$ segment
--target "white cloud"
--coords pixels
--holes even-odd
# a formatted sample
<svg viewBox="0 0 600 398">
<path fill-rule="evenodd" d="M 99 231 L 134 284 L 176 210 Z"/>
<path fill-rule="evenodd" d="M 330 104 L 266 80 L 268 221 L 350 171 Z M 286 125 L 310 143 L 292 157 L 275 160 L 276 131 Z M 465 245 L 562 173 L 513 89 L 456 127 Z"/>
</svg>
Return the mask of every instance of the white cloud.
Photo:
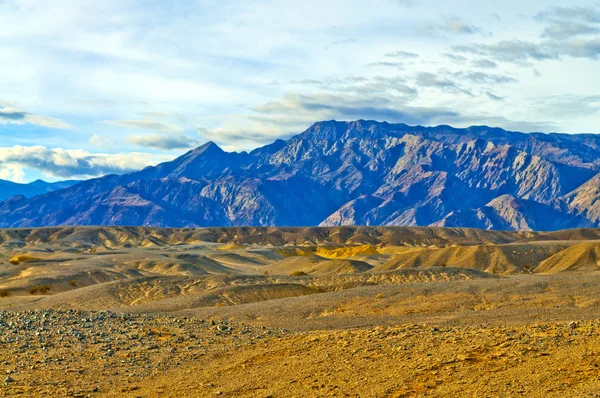
<svg viewBox="0 0 600 398">
<path fill-rule="evenodd" d="M 519 2 L 519 17 L 515 12 L 515 2 L 380 0 L 344 0 L 289 2 L 238 0 L 234 5 L 200 1 L 169 2 L 68 0 L 39 1 L 23 0 L 0 0 L 0 86 L 2 90 L 0 132 L 4 147 L 34 143 L 55 146 L 128 152 L 140 145 L 160 150 L 187 145 L 184 133 L 200 125 L 227 146 L 248 148 L 299 132 L 321 118 L 370 115 L 379 119 L 405 117 L 407 122 L 421 118 L 397 110 L 451 110 L 439 122 L 450 124 L 454 115 L 494 115 L 499 122 L 531 119 L 525 111 L 538 98 L 553 96 L 589 97 L 600 84 L 597 66 L 600 55 L 597 27 L 598 6 L 589 6 L 590 1 L 573 0 L 567 8 L 558 0 Z M 574 124 L 557 112 L 541 106 L 532 121 L 551 121 L 571 131 L 600 132 L 600 114 L 587 112 Z M 278 114 L 256 111 L 269 103 L 286 103 L 293 97 L 308 108 L 293 106 Z M 502 85 L 490 74 L 473 74 L 486 70 L 518 80 Z M 124 139 L 123 129 L 137 129 L 134 138 Z M 537 76 L 521 67 L 534 64 Z M 51 135 L 44 135 L 48 127 L 54 128 Z M 165 134 L 175 136 L 166 144 Z M 482 117 L 476 125 L 491 119 Z M 148 130 L 147 139 L 140 138 Z"/>
<path fill-rule="evenodd" d="M 127 138 L 127 141 L 135 145 L 149 148 L 166 150 L 183 149 L 187 149 L 197 147 L 201 145 L 201 141 L 197 139 L 183 135 L 173 136 L 158 134 L 147 134 L 145 135 L 141 135 L 131 136 Z"/>
<path fill-rule="evenodd" d="M 442 23 L 423 23 L 418 27 L 418 32 L 422 34 L 429 35 L 449 34 L 458 35 L 464 34 L 469 35 L 478 34 L 484 32 L 477 26 L 469 23 L 457 16 L 444 16 Z"/>
<path fill-rule="evenodd" d="M 88 142 L 92 145 L 96 147 L 103 148 L 110 148 L 114 146 L 113 142 L 109 139 L 105 137 L 103 137 L 97 134 L 93 134 L 89 139 Z"/>
<path fill-rule="evenodd" d="M 414 59 L 419 57 L 420 56 L 416 53 L 404 51 L 399 50 L 399 51 L 390 52 L 385 54 L 386 57 L 396 58 L 409 59 Z"/>
<path fill-rule="evenodd" d="M 142 120 L 121 120 L 105 121 L 105 123 L 111 125 L 116 126 L 120 126 L 130 128 L 152 130 L 171 133 L 179 133 L 183 132 L 183 128 L 180 126 L 159 121 L 148 119 Z"/>
<path fill-rule="evenodd" d="M 113 154 L 93 153 L 81 150 L 66 150 L 59 148 L 49 148 L 42 146 L 16 146 L 12 147 L 0 147 L 0 169 L 9 170 L 8 173 L 20 173 L 23 168 L 35 169 L 46 175 L 58 178 L 89 178 L 114 173 L 118 174 L 141 169 L 147 166 L 170 160 L 172 156 L 150 154 L 137 152 Z"/>
<path fill-rule="evenodd" d="M 215 142 L 229 150 L 246 150 L 270 143 L 279 138 L 286 138 L 307 128 L 316 121 L 337 119 L 342 120 L 366 119 L 413 125 L 432 125 L 449 124 L 461 127 L 484 124 L 519 131 L 555 131 L 557 126 L 550 122 L 543 121 L 535 122 L 523 121 L 481 112 L 471 111 L 460 112 L 450 107 L 441 106 L 435 107 L 424 107 L 408 105 L 404 97 L 385 95 L 387 96 L 318 93 L 310 95 L 304 95 L 296 93 L 288 93 L 278 100 L 269 102 L 253 108 L 254 114 L 237 118 L 230 118 L 230 122 L 226 127 L 214 129 L 199 128 L 198 133 L 204 138 Z M 501 98 L 487 91 L 480 94 L 489 102 L 497 103 Z M 480 97 L 474 100 L 480 102 Z"/>
<path fill-rule="evenodd" d="M 14 124 L 18 125 L 29 124 L 56 129 L 66 129 L 71 127 L 70 125 L 55 118 L 32 114 L 13 107 L 4 107 L 0 109 L 0 124 Z"/>
<path fill-rule="evenodd" d="M 25 172 L 23 167 L 17 164 L 0 164 L 0 179 L 21 183 L 25 182 Z"/>
</svg>

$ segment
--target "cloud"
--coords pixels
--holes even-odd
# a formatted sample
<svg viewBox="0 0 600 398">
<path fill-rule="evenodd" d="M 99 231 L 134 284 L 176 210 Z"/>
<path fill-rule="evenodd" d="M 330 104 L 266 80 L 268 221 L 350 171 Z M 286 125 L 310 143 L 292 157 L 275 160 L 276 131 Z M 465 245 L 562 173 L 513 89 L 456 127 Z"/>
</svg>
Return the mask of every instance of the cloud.
<svg viewBox="0 0 600 398">
<path fill-rule="evenodd" d="M 481 60 L 475 60 L 470 63 L 475 67 L 487 69 L 493 69 L 498 67 L 498 63 L 489 60 L 483 59 L 479 59 Z"/>
<path fill-rule="evenodd" d="M 171 136 L 159 134 L 148 134 L 146 135 L 141 135 L 131 136 L 126 139 L 127 142 L 140 146 L 149 148 L 165 150 L 184 149 L 194 148 L 200 146 L 202 142 L 197 139 L 183 135 L 177 136 Z"/>
<path fill-rule="evenodd" d="M 209 130 L 200 126 L 197 130 L 201 137 L 208 141 L 212 141 L 218 144 L 227 150 L 242 150 L 256 147 L 272 143 L 277 138 L 289 138 L 292 134 L 279 132 L 275 133 L 266 131 L 259 131 L 248 128 L 228 127 L 213 129 Z"/>
<path fill-rule="evenodd" d="M 66 129 L 71 127 L 69 124 L 65 123 L 58 119 L 34 114 L 26 112 L 14 107 L 2 107 L 0 110 L 0 124 L 9 124 L 22 125 L 29 124 L 56 129 Z"/>
<path fill-rule="evenodd" d="M 584 7 L 558 7 L 537 14 L 535 20 L 547 24 L 538 41 L 516 40 L 505 40 L 495 43 L 475 43 L 453 47 L 454 51 L 484 56 L 499 61 L 527 65 L 534 61 L 561 60 L 567 57 L 595 60 L 600 59 L 600 37 L 596 36 L 600 33 L 600 8 L 593 6 Z"/>
<path fill-rule="evenodd" d="M 20 121 L 25 119 L 27 115 L 25 112 L 20 111 L 16 109 L 8 108 L 2 108 L 4 109 L 0 109 L 0 118 L 10 121 Z"/>
<path fill-rule="evenodd" d="M 555 23 L 547 27 L 546 28 L 542 36 L 545 37 L 557 39 L 567 39 L 576 36 L 581 35 L 585 35 L 596 34 L 600 32 L 600 28 L 595 26 L 580 23 L 568 22 L 562 22 L 560 23 Z"/>
<path fill-rule="evenodd" d="M 487 114 L 475 111 L 463 112 L 454 107 L 434 106 L 430 107 L 409 105 L 405 97 L 390 95 L 339 93 L 334 94 L 322 92 L 310 94 L 288 93 L 278 100 L 266 102 L 250 109 L 254 114 L 229 118 L 229 125 L 215 129 L 199 128 L 198 132 L 204 139 L 214 141 L 227 150 L 247 150 L 270 143 L 279 138 L 286 139 L 305 130 L 316 121 L 327 120 L 351 120 L 364 119 L 416 125 L 433 125 L 448 124 L 459 127 L 465 127 L 473 125 L 490 125 L 517 131 L 556 131 L 558 125 L 545 121 L 532 122 L 509 119 L 501 116 Z M 496 102 L 504 100 L 490 91 L 485 91 L 481 94 L 487 99 Z"/>
<path fill-rule="evenodd" d="M 556 117 L 565 118 L 569 118 L 588 117 L 597 113 L 600 111 L 600 95 L 582 95 L 565 94 L 561 95 L 537 97 L 532 103 L 531 107 L 536 113 L 543 114 L 551 114 Z"/>
<path fill-rule="evenodd" d="M 446 109 L 412 107 L 403 105 L 405 101 L 400 97 L 389 95 L 383 96 L 347 95 L 349 94 L 335 95 L 324 93 L 306 95 L 294 93 L 289 93 L 279 100 L 268 102 L 254 108 L 255 115 L 249 118 L 255 123 L 253 131 L 268 135 L 270 141 L 281 136 L 287 136 L 302 131 L 316 121 L 333 119 L 344 120 L 370 119 L 393 122 L 403 122 L 411 124 L 416 124 L 454 120 L 459 117 L 458 113 L 452 110 Z"/>
<path fill-rule="evenodd" d="M 116 126 L 120 126 L 130 128 L 152 130 L 171 133 L 179 133 L 183 132 L 183 128 L 177 125 L 165 123 L 164 122 L 148 119 L 142 120 L 121 120 L 105 121 L 106 124 Z"/>
<path fill-rule="evenodd" d="M 571 20 L 589 23 L 600 24 L 600 9 L 592 5 L 581 7 L 558 7 L 545 11 L 541 12 L 536 15 L 536 19 L 543 21 Z"/>
<path fill-rule="evenodd" d="M 469 91 L 459 86 L 456 82 L 442 77 L 438 74 L 427 72 L 422 72 L 417 74 L 415 81 L 419 87 L 434 88 L 453 93 L 461 93 L 471 95 Z"/>
<path fill-rule="evenodd" d="M 305 117 L 306 122 L 311 123 L 318 120 L 340 119 L 345 120 L 368 119 L 393 122 L 403 122 L 409 124 L 420 124 L 447 123 L 463 119 L 460 113 L 451 109 L 439 108 L 416 107 L 404 105 L 400 99 L 392 97 L 371 97 L 337 96 L 326 94 L 309 95 L 289 94 L 279 101 L 266 103 L 253 109 L 258 113 L 263 115 L 262 121 L 266 122 L 289 114 L 293 114 Z"/>
<path fill-rule="evenodd" d="M 503 99 L 502 97 L 498 96 L 493 93 L 488 91 L 489 92 L 485 92 L 485 96 L 486 94 L 491 100 L 498 101 L 502 101 Z"/>
<path fill-rule="evenodd" d="M 519 81 L 510 77 L 501 75 L 491 74 L 480 72 L 457 72 L 452 74 L 453 76 L 470 81 L 474 83 L 481 84 L 499 84 L 516 83 Z"/>
<path fill-rule="evenodd" d="M 411 106 L 475 113 L 479 110 L 512 118 L 526 118 L 527 96 L 570 93 L 585 94 L 599 83 L 592 63 L 575 61 L 571 58 L 598 59 L 598 44 L 590 33 L 597 27 L 595 13 L 598 7 L 565 7 L 545 10 L 545 17 L 531 18 L 551 2 L 525 2 L 521 11 L 527 18 L 519 19 L 510 4 L 484 5 L 477 3 L 459 9 L 451 2 L 420 2 L 420 8 L 409 10 L 400 7 L 417 5 L 415 1 L 389 0 L 315 2 L 241 2 L 235 8 L 206 6 L 192 0 L 179 7 L 166 6 L 163 2 L 150 2 L 109 0 L 101 2 L 59 0 L 48 2 L 0 1 L 1 49 L 4 56 L 0 68 L 1 97 L 18 101 L 26 112 L 57 117 L 75 125 L 72 132 L 53 131 L 49 138 L 40 138 L 45 129 L 26 128 L 18 138 L 19 124 L 30 123 L 16 114 L 1 118 L 0 123 L 11 123 L 11 127 L 0 126 L 4 132 L 9 131 L 3 146 L 38 144 L 71 148 L 97 132 L 91 143 L 105 149 L 101 136 L 111 138 L 117 150 L 126 150 L 125 136 L 152 133 L 199 138 L 188 127 L 202 125 L 225 137 L 232 137 L 231 146 L 251 135 L 262 141 L 297 132 L 319 118 L 338 117 L 340 109 L 363 98 L 362 105 L 375 107 L 374 115 Z M 311 96 L 315 92 L 344 99 L 339 108 L 296 114 L 265 114 L 250 110 L 270 101 L 281 102 L 283 93 L 297 91 Z M 521 84 L 502 83 L 467 72 L 491 72 L 520 79 Z M 597 130 L 599 116 L 565 126 L 574 129 Z M 451 42 L 415 36 L 420 23 L 431 36 L 450 38 Z M 415 75 L 420 72 L 434 72 L 447 67 L 447 73 L 421 78 L 419 86 Z M 519 70 L 521 65 L 532 65 L 545 73 L 542 78 L 533 79 L 533 69 Z M 123 123 L 110 128 L 95 129 L 105 120 Z M 494 103 L 487 93 L 507 99 L 506 103 Z M 332 42 L 340 45 L 323 52 L 322 47 Z M 0 107 L 21 109 L 12 103 L 0 103 Z M 535 115 L 542 120 L 554 118 L 555 114 Z M 390 103 L 373 103 L 375 98 L 390 99 Z M 166 115 L 180 112 L 185 121 Z M 543 66 L 537 64 L 547 60 L 562 60 Z M 451 72 L 464 71 L 464 77 L 451 76 Z M 497 34 L 496 38 L 487 36 L 488 29 Z M 253 146 L 251 139 L 245 139 L 244 146 Z M 463 51 L 456 51 L 452 45 L 462 45 Z"/>
<path fill-rule="evenodd" d="M 182 115 L 180 114 L 175 112 L 171 113 L 156 111 L 148 111 L 146 112 L 139 112 L 139 115 L 146 117 L 164 119 L 169 119 L 176 120 L 180 122 L 183 122 L 187 119 Z"/>
<path fill-rule="evenodd" d="M 90 178 L 114 173 L 120 174 L 140 169 L 144 167 L 173 159 L 169 156 L 135 152 L 114 154 L 91 153 L 81 150 L 66 150 L 59 148 L 52 149 L 42 146 L 15 146 L 0 148 L 0 169 L 28 168 L 37 170 L 46 175 L 58 178 Z"/>
<path fill-rule="evenodd" d="M 88 142 L 92 145 L 99 147 L 109 148 L 113 147 L 113 144 L 111 140 L 107 138 L 101 136 L 97 134 L 93 134 L 89 139 Z"/>
<path fill-rule="evenodd" d="M 0 179 L 14 182 L 23 183 L 25 182 L 25 172 L 23 167 L 19 165 L 12 164 L 8 164 L 4 165 L 0 164 Z"/>
<path fill-rule="evenodd" d="M 324 81 L 309 79 L 304 79 L 291 82 L 297 85 L 314 86 L 332 93 L 340 92 L 341 93 L 352 93 L 364 95 L 376 93 L 380 94 L 386 92 L 395 95 L 402 95 L 413 98 L 418 94 L 415 88 L 408 86 L 405 79 L 397 76 L 391 77 L 383 76 L 379 75 L 368 78 L 361 76 L 351 76 L 329 78 Z"/>
<path fill-rule="evenodd" d="M 560 43 L 556 46 L 556 51 L 560 54 L 568 55 L 574 58 L 584 58 L 594 60 L 600 59 L 600 38 L 595 38 L 591 40 L 574 39 Z"/>
<path fill-rule="evenodd" d="M 264 131 L 274 131 L 273 126 L 279 124 L 280 130 L 287 131 L 283 136 L 289 137 L 290 132 L 300 132 L 314 122 L 320 120 L 347 120 L 368 119 L 417 125 L 428 125 L 449 124 L 459 126 L 481 125 L 485 124 L 518 131 L 556 131 L 557 125 L 547 121 L 534 122 L 514 120 L 495 115 L 491 116 L 481 113 L 464 113 L 457 110 L 444 107 L 429 107 L 409 106 L 401 97 L 385 96 L 387 97 L 368 96 L 334 95 L 322 93 L 313 95 L 287 94 L 281 100 L 269 102 L 253 109 L 258 114 L 252 119 L 260 122 L 265 127 Z M 288 115 L 296 115 L 293 120 L 287 119 Z M 501 100 L 496 96 L 487 96 L 495 100 Z"/>
<path fill-rule="evenodd" d="M 354 38 L 346 37 L 347 38 L 340 39 L 335 41 L 324 47 L 325 50 L 328 50 L 333 47 L 356 43 L 358 42 L 358 40 Z"/>
<path fill-rule="evenodd" d="M 543 37 L 561 40 L 572 38 L 576 36 L 596 34 L 600 32 L 600 9 L 591 5 L 584 7 L 557 7 L 537 14 L 535 18 L 540 22 L 544 22 L 550 24 L 544 29 Z"/>
<path fill-rule="evenodd" d="M 498 61 L 509 62 L 519 64 L 527 64 L 533 61 L 558 60 L 565 56 L 570 56 L 574 58 L 585 58 L 595 60 L 600 59 L 600 38 L 595 38 L 590 40 L 578 39 L 574 39 L 566 41 L 545 41 L 538 43 L 529 42 L 517 40 L 503 41 L 493 44 L 474 44 L 458 46 L 453 47 L 455 51 L 475 54 L 489 57 Z"/>
<path fill-rule="evenodd" d="M 392 95 L 401 95 L 405 97 L 405 99 L 414 98 L 418 95 L 418 91 L 414 88 L 409 86 L 404 78 L 398 77 L 374 76 L 373 78 L 362 81 L 356 81 L 356 83 L 337 86 L 334 86 L 331 90 L 331 92 L 336 92 L 353 93 L 361 95 L 377 94 L 388 93 Z"/>
<path fill-rule="evenodd" d="M 314 79 L 299 79 L 301 80 L 297 80 L 290 82 L 293 84 L 302 85 L 306 85 L 323 86 L 324 84 L 322 81 Z"/>
<path fill-rule="evenodd" d="M 377 62 L 373 62 L 366 65 L 372 67 L 389 67 L 394 68 L 399 70 L 403 70 L 405 67 L 403 63 L 401 62 L 381 61 Z"/>
<path fill-rule="evenodd" d="M 0 98 L 0 107 L 9 108 L 17 108 L 17 104 L 11 101 L 1 100 Z"/>
<path fill-rule="evenodd" d="M 461 55 L 454 54 L 448 53 L 444 53 L 443 55 L 444 57 L 449 59 L 458 63 L 463 63 L 467 61 L 467 58 Z"/>
<path fill-rule="evenodd" d="M 408 59 L 414 59 L 419 57 L 419 54 L 403 51 L 397 51 L 393 52 L 384 54 L 385 57 L 397 58 Z"/>
<path fill-rule="evenodd" d="M 453 49 L 458 52 L 469 53 L 482 56 L 486 56 L 495 60 L 499 61 L 517 63 L 525 63 L 534 60 L 538 61 L 545 60 L 558 59 L 559 55 L 555 48 L 536 43 L 518 40 L 506 40 L 491 44 L 479 44 L 477 43 L 465 45 L 454 46 Z"/>
<path fill-rule="evenodd" d="M 419 25 L 418 32 L 424 35 L 431 36 L 437 36 L 441 34 L 466 35 L 470 35 L 483 33 L 483 31 L 477 26 L 465 22 L 462 18 L 455 16 L 443 16 L 443 23 L 426 23 Z"/>
</svg>

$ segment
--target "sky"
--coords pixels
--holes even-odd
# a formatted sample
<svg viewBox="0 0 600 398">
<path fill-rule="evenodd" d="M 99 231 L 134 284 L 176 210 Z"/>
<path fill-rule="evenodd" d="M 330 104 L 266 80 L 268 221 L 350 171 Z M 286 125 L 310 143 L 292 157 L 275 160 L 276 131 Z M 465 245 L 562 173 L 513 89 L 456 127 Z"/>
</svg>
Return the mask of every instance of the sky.
<svg viewBox="0 0 600 398">
<path fill-rule="evenodd" d="M 230 151 L 248 150 L 300 133 L 317 121 L 367 119 L 425 125 L 448 124 L 457 127 L 488 125 L 526 132 L 600 133 L 600 2 L 539 0 L 472 1 L 460 0 L 251 0 L 206 1 L 119 0 L 0 0 L 0 179 L 26 183 L 41 178 L 50 181 L 87 178 L 112 173 L 125 173 L 174 158 L 210 140 Z"/>
</svg>

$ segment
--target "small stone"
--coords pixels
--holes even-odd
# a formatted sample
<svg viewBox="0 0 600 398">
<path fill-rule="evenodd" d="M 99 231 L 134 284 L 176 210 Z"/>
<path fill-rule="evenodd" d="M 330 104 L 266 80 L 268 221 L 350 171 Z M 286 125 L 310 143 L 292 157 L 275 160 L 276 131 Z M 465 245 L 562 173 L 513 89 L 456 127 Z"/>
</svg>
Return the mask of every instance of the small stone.
<svg viewBox="0 0 600 398">
<path fill-rule="evenodd" d="M 5 378 L 4 381 L 6 383 L 10 383 L 14 381 L 15 380 L 11 377 L 9 376 Z"/>
<path fill-rule="evenodd" d="M 578 327 L 578 323 L 574 321 L 572 321 L 568 324 L 568 328 L 571 330 L 576 329 Z"/>
</svg>

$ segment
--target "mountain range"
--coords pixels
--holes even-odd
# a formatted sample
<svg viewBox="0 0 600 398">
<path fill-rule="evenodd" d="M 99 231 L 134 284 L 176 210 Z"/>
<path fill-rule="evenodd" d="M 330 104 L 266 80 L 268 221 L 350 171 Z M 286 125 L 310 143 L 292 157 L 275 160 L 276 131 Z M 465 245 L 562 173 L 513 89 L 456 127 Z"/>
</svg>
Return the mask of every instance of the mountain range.
<svg viewBox="0 0 600 398">
<path fill-rule="evenodd" d="M 81 181 L 72 180 L 62 181 L 51 183 L 39 180 L 26 184 L 17 183 L 0 179 L 0 202 L 13 196 L 22 195 L 29 198 L 35 196 L 61 189 L 67 188 Z"/>
<path fill-rule="evenodd" d="M 12 197 L 0 203 L 0 227 L 23 227 L 69 225 L 133 225 L 173 227 L 232 226 L 315 226 L 370 225 L 459 227 L 510 230 L 554 230 L 579 227 L 596 227 L 600 225 L 600 136 L 592 134 L 518 133 L 482 126 L 459 129 L 448 126 L 427 127 L 359 120 L 351 122 L 326 121 L 316 123 L 308 129 L 286 141 L 279 140 L 250 152 L 226 152 L 211 141 L 172 161 L 124 175 L 112 175 L 80 182 L 62 189 L 28 198 L 25 194 Z"/>
</svg>

